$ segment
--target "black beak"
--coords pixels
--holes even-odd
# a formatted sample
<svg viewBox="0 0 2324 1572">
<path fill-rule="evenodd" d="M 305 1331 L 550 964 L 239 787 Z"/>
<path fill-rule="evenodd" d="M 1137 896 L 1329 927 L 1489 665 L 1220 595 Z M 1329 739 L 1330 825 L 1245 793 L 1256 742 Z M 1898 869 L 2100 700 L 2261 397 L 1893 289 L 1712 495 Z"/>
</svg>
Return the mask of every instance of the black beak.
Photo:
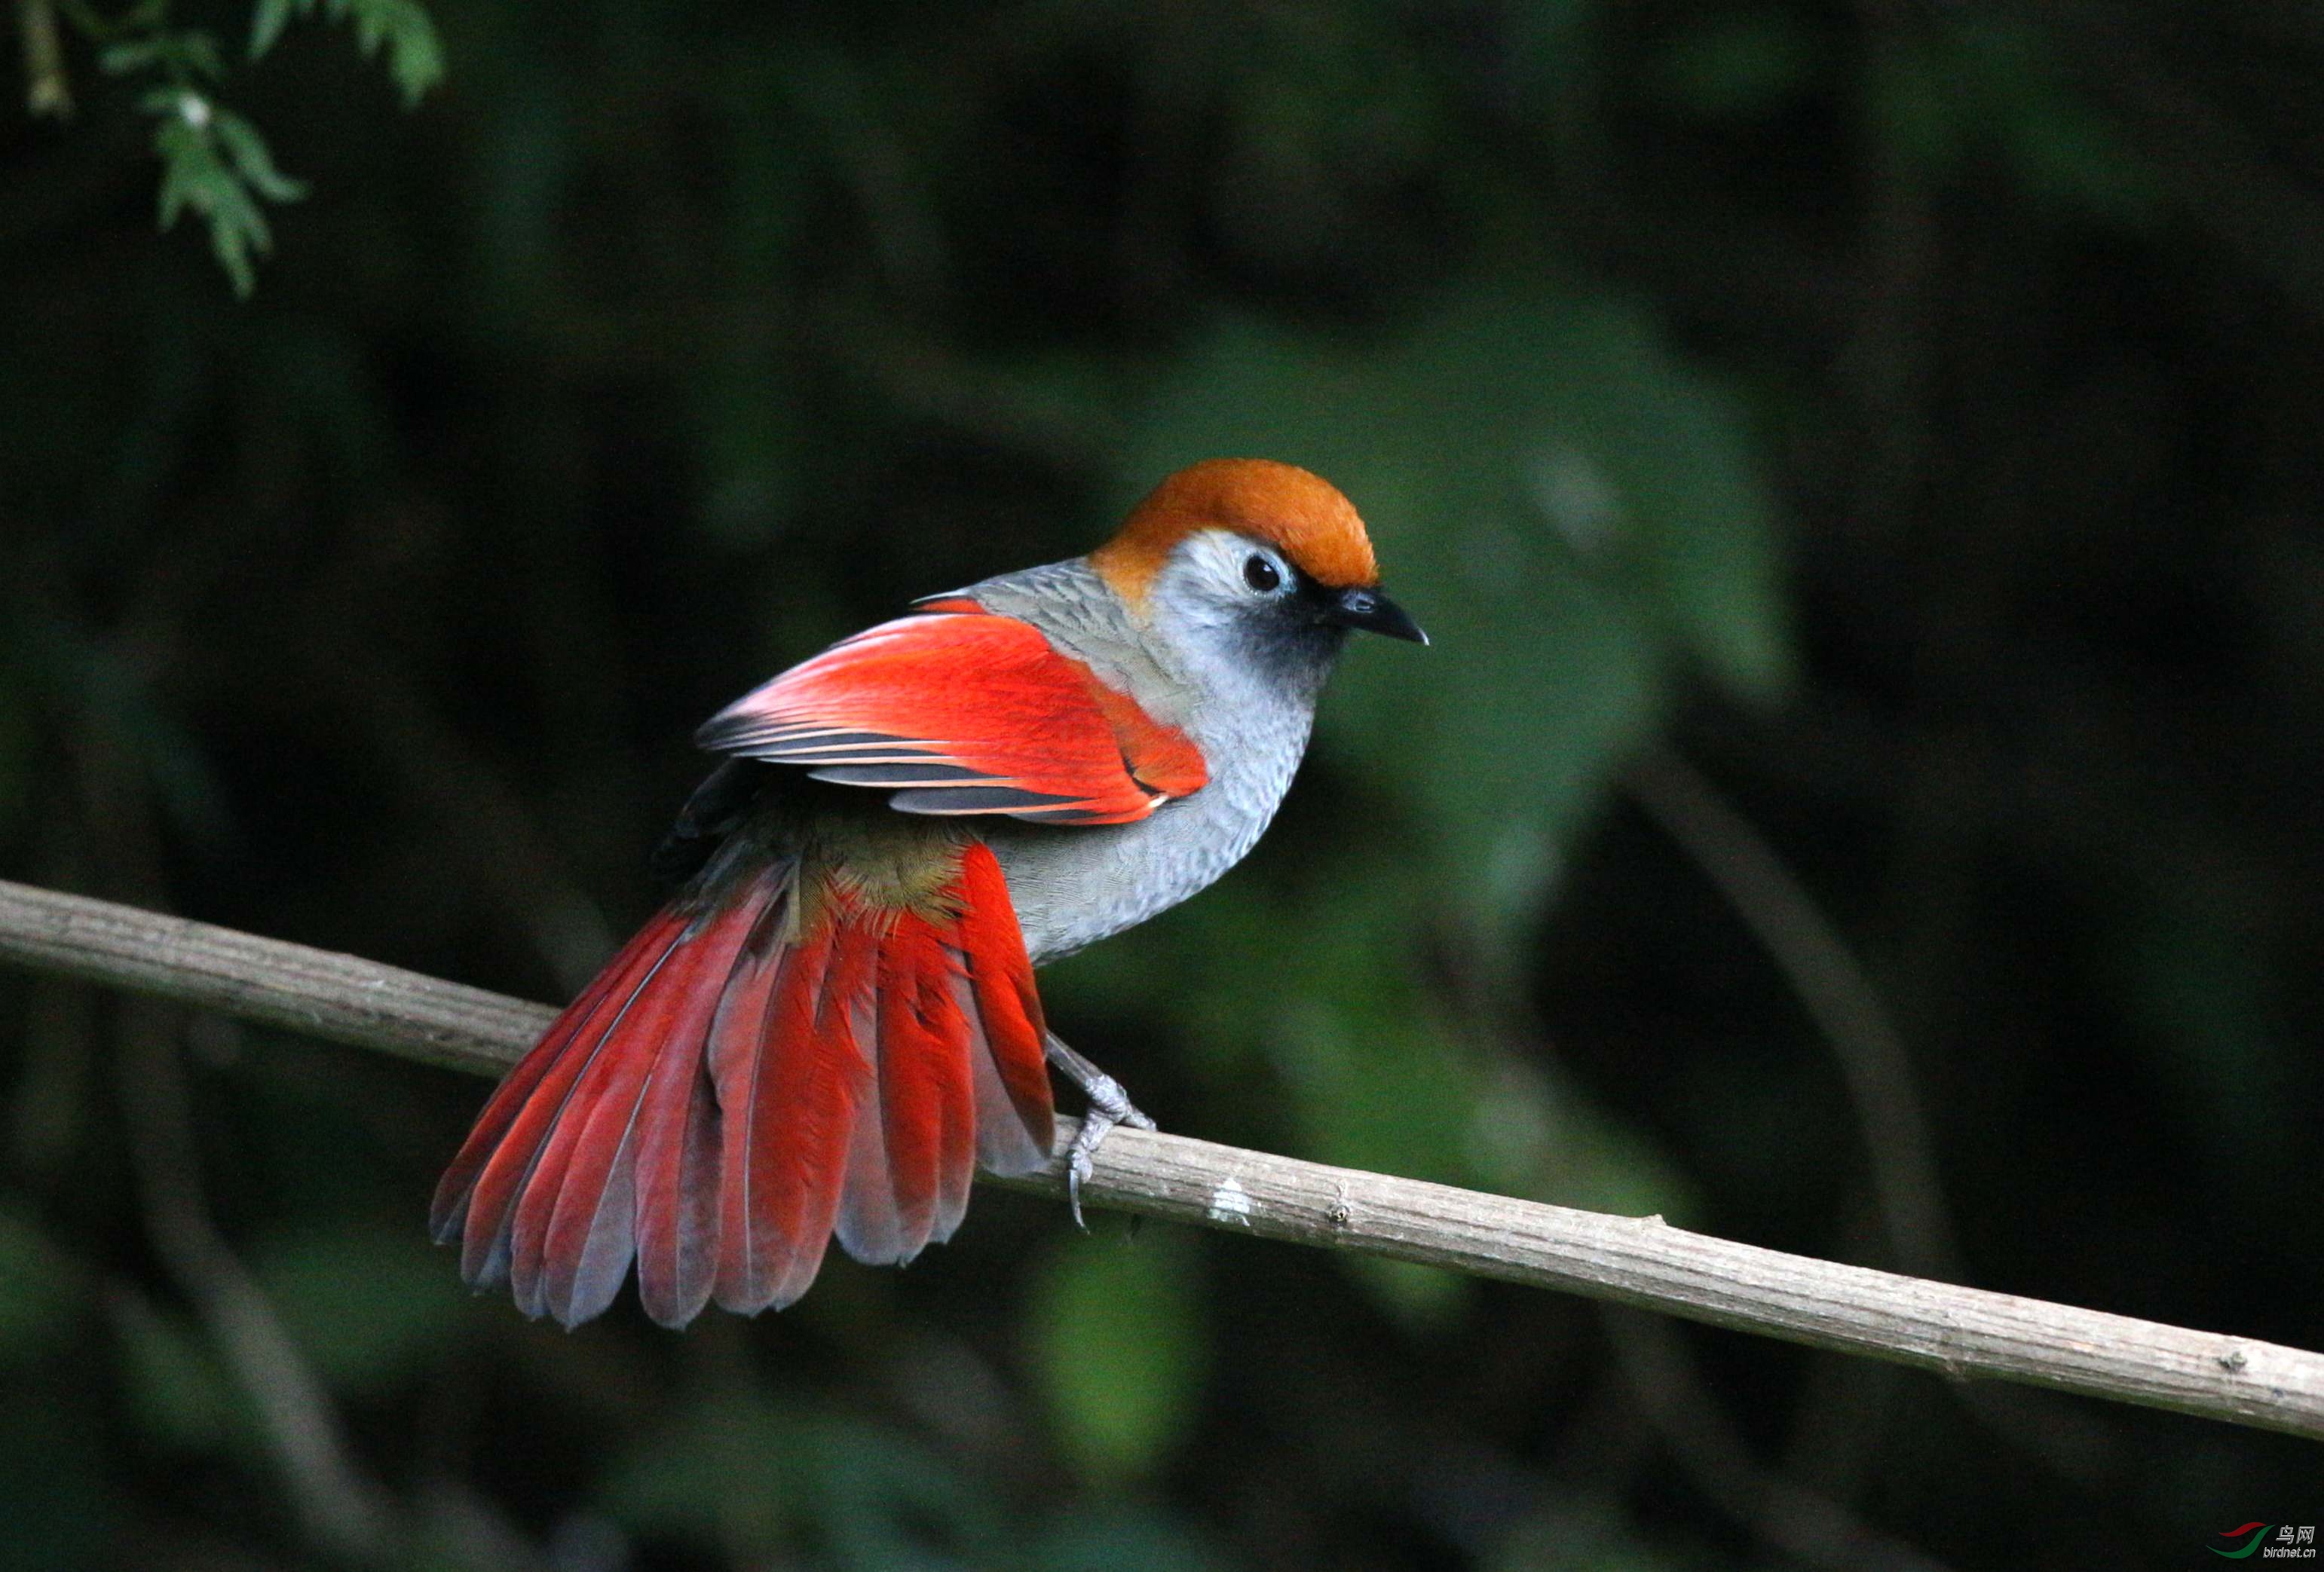
<svg viewBox="0 0 2324 1572">
<path fill-rule="evenodd" d="M 1377 632 L 1425 646 L 1430 640 L 1418 624 L 1402 609 L 1378 590 L 1360 587 L 1339 593 L 1330 602 L 1324 620 L 1338 626 Z"/>
</svg>

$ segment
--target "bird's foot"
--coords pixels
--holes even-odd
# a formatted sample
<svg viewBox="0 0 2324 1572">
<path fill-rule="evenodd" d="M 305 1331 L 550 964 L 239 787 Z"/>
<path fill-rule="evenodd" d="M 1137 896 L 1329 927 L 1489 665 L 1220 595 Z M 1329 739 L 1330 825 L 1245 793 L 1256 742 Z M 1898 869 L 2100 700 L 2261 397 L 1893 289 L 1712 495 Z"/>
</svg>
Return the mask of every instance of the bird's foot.
<svg viewBox="0 0 2324 1572">
<path fill-rule="evenodd" d="M 1083 1091 L 1089 1106 L 1067 1154 L 1067 1183 L 1069 1205 L 1075 1226 L 1087 1231 L 1081 1207 L 1081 1188 L 1093 1171 L 1094 1154 L 1114 1128 L 1120 1125 L 1152 1132 L 1156 1122 L 1133 1106 L 1120 1083 L 1052 1034 L 1045 1040 L 1047 1061 Z"/>
</svg>

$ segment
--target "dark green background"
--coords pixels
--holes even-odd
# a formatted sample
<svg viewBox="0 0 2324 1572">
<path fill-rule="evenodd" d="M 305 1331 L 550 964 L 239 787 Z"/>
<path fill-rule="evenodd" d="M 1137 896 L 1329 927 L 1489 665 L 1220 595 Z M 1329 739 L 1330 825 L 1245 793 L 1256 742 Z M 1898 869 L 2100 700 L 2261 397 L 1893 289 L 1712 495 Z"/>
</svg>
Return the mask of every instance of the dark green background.
<svg viewBox="0 0 2324 1572">
<path fill-rule="evenodd" d="M 254 60 L 247 5 L 93 12 L 28 3 L 57 23 L 74 117 L 9 115 L 0 191 L 0 876 L 140 902 L 546 1000 L 567 997 L 656 900 L 644 857 L 699 770 L 691 727 L 756 680 L 921 594 L 1087 548 L 1164 472 L 1225 452 L 1302 462 L 1349 492 L 1434 646 L 1354 648 L 1278 827 L 1218 890 L 1044 977 L 1054 1021 L 1174 1131 L 1675 1222 L 1749 1242 L 2306 1347 L 2324 1346 L 2319 888 L 2324 888 L 2324 14 L 2302 4 L 1301 3 L 326 5 Z M 277 1322 L 390 1517 L 383 1560 L 410 1567 L 1547 1567 L 2195 1566 L 2222 1527 L 2324 1520 L 2316 1446 L 2169 1415 L 1925 1376 L 1534 1293 L 1162 1226 L 1074 1235 L 1056 1204 L 982 1193 L 960 1237 L 899 1274 L 834 1261 L 796 1310 L 662 1334 L 622 1303 L 573 1336 L 469 1296 L 421 1234 L 427 1194 L 486 1090 L 475 1080 L 0 975 L 0 1565 L 226 1568 L 320 1565 L 344 1480 L 302 1512 L 228 1328 Z M 195 212 L 157 235 L 155 137 L 189 87 L 257 130 L 300 200 L 254 199 L 276 242 L 242 300 Z M 224 1314 L 198 1283 L 248 1282 Z"/>
</svg>

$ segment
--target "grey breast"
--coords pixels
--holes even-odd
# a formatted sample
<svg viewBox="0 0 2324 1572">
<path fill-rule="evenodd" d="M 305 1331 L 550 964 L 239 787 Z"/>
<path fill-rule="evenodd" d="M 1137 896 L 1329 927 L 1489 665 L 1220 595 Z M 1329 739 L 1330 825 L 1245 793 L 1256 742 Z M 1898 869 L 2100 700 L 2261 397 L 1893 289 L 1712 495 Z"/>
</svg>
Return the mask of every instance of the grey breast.
<svg viewBox="0 0 2324 1572">
<path fill-rule="evenodd" d="M 1056 647 L 1136 700 L 1155 720 L 1183 729 L 1204 752 L 1210 780 L 1197 794 L 1164 804 L 1146 820 L 1118 826 L 1069 827 L 997 821 L 986 832 L 1007 877 L 1030 957 L 1038 964 L 1065 955 L 1157 915 L 1212 884 L 1248 852 L 1271 819 L 1294 776 L 1312 725 L 1314 693 L 1259 683 L 1205 648 L 1181 647 L 1135 624 L 1130 611 L 1083 558 L 988 579 L 962 592 L 993 611 L 1020 618 L 1041 630 Z"/>
</svg>

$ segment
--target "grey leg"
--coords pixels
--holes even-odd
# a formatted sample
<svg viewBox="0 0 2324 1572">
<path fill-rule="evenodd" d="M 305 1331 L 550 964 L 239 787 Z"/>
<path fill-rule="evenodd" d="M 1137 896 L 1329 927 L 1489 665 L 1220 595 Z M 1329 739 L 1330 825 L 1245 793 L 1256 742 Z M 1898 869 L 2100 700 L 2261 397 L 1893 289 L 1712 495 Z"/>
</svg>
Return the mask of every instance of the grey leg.
<svg viewBox="0 0 2324 1572">
<path fill-rule="evenodd" d="M 1154 1121 L 1133 1106 L 1121 1084 L 1052 1034 L 1046 1037 L 1046 1053 L 1049 1063 L 1083 1091 L 1089 1106 L 1068 1154 L 1068 1198 L 1074 1223 L 1085 1230 L 1079 1198 L 1082 1185 L 1092 1171 L 1093 1154 L 1114 1127 L 1122 1124 L 1148 1132 L 1157 1128 Z"/>
</svg>

